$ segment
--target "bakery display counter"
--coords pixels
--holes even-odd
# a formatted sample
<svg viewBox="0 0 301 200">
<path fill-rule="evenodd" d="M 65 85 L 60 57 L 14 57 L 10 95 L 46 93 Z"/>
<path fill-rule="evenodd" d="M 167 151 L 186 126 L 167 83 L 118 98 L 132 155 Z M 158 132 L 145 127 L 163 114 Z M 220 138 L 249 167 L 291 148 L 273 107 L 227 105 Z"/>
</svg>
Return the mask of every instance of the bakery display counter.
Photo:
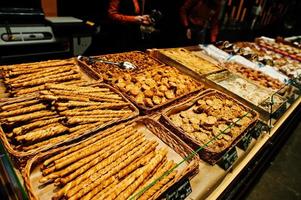
<svg viewBox="0 0 301 200">
<path fill-rule="evenodd" d="M 256 139 L 252 136 L 245 150 L 241 147 L 236 146 L 234 151 L 229 151 L 224 160 L 229 164 L 227 171 L 221 167 L 223 165 L 211 165 L 202 160 L 198 162 L 198 173 L 190 179 L 190 184 L 187 186 L 184 178 L 177 187 L 178 188 L 173 187 L 172 190 L 179 192 L 184 192 L 177 189 L 182 187 L 180 186 L 190 188 L 192 192 L 189 194 L 188 199 L 212 199 L 223 198 L 227 199 L 230 194 L 235 196 L 238 194 L 233 194 L 242 183 L 245 186 L 249 179 L 253 179 L 257 172 L 257 168 L 263 168 L 268 162 L 266 154 L 271 154 L 282 146 L 273 142 L 284 140 L 288 137 L 287 132 L 288 124 L 295 122 L 300 120 L 297 112 L 300 108 L 301 98 L 299 97 L 288 109 L 285 113 L 273 126 L 270 132 L 265 131 Z M 11 185 L 14 194 L 19 194 L 18 199 L 26 199 L 28 198 L 23 179 L 19 171 L 15 168 L 13 166 L 8 155 L 2 158 L 2 166 L 5 166 L 4 171 L 10 175 L 2 177 Z M 244 176 L 248 171 L 248 179 Z M 178 163 L 181 160 L 177 160 Z"/>
<path fill-rule="evenodd" d="M 244 185 L 248 185 L 264 167 L 276 150 L 281 148 L 281 142 L 287 138 L 292 124 L 299 122 L 298 112 L 301 108 L 300 88 L 290 85 L 294 81 L 284 81 L 252 68 L 234 60 L 223 59 L 228 55 L 214 48 L 214 55 L 221 55 L 219 60 L 207 54 L 199 47 L 148 50 L 146 54 L 138 51 L 96 56 L 95 58 L 117 63 L 128 61 L 137 67 L 133 70 L 125 70 L 111 64 L 86 60 L 67 59 L 5 66 L 1 67 L 2 80 L 0 105 L 1 145 L 0 183 L 8 186 L 1 193 L 13 199 L 186 199 L 226 199 L 238 197 Z"/>
</svg>

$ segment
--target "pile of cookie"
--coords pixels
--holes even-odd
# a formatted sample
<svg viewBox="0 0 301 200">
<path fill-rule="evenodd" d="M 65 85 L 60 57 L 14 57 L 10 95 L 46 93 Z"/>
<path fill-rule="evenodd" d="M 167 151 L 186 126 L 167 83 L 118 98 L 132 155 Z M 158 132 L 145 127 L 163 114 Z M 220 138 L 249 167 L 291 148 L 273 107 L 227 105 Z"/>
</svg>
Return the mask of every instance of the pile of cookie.
<svg viewBox="0 0 301 200">
<path fill-rule="evenodd" d="M 124 76 L 117 79 L 115 83 L 118 88 L 132 98 L 137 104 L 150 108 L 154 107 L 154 106 L 163 104 L 176 98 L 189 93 L 199 88 L 204 87 L 202 84 L 197 82 L 188 76 L 183 74 L 176 69 L 168 66 L 165 66 L 161 68 L 156 68 L 146 71 L 142 73 L 138 73 L 134 75 L 124 74 Z"/>
<path fill-rule="evenodd" d="M 231 145 L 231 144 L 245 129 L 252 122 L 253 114 L 246 108 L 238 104 L 230 98 L 220 93 L 211 93 L 200 98 L 196 103 L 186 110 L 184 110 L 169 116 L 172 123 L 200 145 L 201 146 L 206 145 L 206 148 L 214 152 L 220 152 Z"/>
</svg>

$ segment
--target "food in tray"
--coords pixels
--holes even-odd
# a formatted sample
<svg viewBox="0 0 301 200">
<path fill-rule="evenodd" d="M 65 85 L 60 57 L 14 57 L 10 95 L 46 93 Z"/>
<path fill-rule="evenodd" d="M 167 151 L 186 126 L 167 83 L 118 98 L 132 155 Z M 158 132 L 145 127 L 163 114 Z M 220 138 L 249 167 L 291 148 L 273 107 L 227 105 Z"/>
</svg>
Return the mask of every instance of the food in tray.
<svg viewBox="0 0 301 200">
<path fill-rule="evenodd" d="M 79 137 L 90 130 L 108 125 L 121 120 L 129 119 L 137 114 L 129 102 L 117 93 L 107 86 L 102 85 L 96 86 L 67 86 L 63 84 L 45 84 L 45 90 L 40 92 L 40 95 L 26 98 L 17 98 L 2 104 L 0 110 L 0 122 L 5 133 L 12 148 L 20 152 L 26 152 L 32 150 L 36 150 L 51 145 L 62 142 L 71 138 Z"/>
<path fill-rule="evenodd" d="M 163 54 L 178 62 L 187 67 L 201 74 L 206 74 L 218 71 L 219 70 L 221 70 L 221 68 L 214 64 L 202 58 L 196 54 L 194 54 L 194 53 L 182 48 L 176 48 L 172 49 L 160 49 L 159 51 Z"/>
<path fill-rule="evenodd" d="M 134 51 L 130 52 L 120 53 L 104 55 L 100 56 L 96 56 L 95 58 L 99 58 L 103 59 L 107 61 L 118 62 L 124 62 L 126 61 L 131 63 L 136 66 L 136 69 L 130 71 L 121 69 L 120 68 L 113 65 L 103 63 L 99 62 L 96 62 L 90 65 L 104 80 L 110 82 L 115 78 L 119 76 L 123 76 L 125 74 L 130 74 L 134 72 L 136 73 L 149 68 L 153 68 L 161 66 L 162 64 L 158 61 L 146 54 L 142 52 Z"/>
<path fill-rule="evenodd" d="M 115 83 L 118 88 L 132 98 L 138 105 L 143 106 L 150 108 L 163 104 L 181 96 L 189 93 L 203 86 L 202 84 L 197 82 L 188 76 L 181 73 L 176 69 L 168 66 L 163 66 L 165 67 L 151 69 L 144 72 L 133 75 L 124 74 L 123 77 L 118 78 Z"/>
<path fill-rule="evenodd" d="M 77 84 L 81 84 L 87 81 L 83 80 L 76 62 L 74 59 L 68 59 L 66 60 L 53 60 L 33 63 L 23 64 L 10 65 L 1 67 L 4 85 L 6 86 L 8 92 L 13 96 L 19 96 L 26 95 L 41 91 L 45 88 L 45 83 L 54 83 Z"/>
<path fill-rule="evenodd" d="M 240 55 L 260 65 L 268 65 L 275 68 L 286 75 L 291 78 L 295 78 L 299 76 L 301 73 L 301 63 L 296 60 L 294 60 L 288 57 L 286 57 L 280 54 L 262 47 L 261 47 L 254 43 L 248 42 L 239 42 L 231 44 L 227 43 L 224 43 L 218 47 L 231 54 Z"/>
<path fill-rule="evenodd" d="M 259 38 L 257 41 L 259 44 L 274 50 L 280 51 L 279 50 L 290 55 L 291 56 L 295 56 L 301 58 L 301 50 L 297 48 L 281 43 L 273 41 L 266 40 L 262 39 Z"/>
<path fill-rule="evenodd" d="M 136 122 L 126 126 L 122 124 L 107 130 L 64 151 L 57 153 L 46 159 L 45 158 L 40 168 L 43 176 L 39 179 L 40 185 L 50 184 L 54 183 L 55 188 L 52 199 L 81 199 L 85 200 L 90 199 L 127 199 L 134 195 L 136 195 L 152 182 L 162 176 L 164 172 L 173 168 L 177 164 L 167 156 L 169 150 L 165 147 L 159 149 L 157 140 L 151 139 L 147 139 L 143 129 L 138 129 Z M 149 188 L 143 191 L 140 195 L 135 197 L 141 199 L 150 199 L 158 194 L 162 188 L 170 182 L 174 181 L 179 174 L 178 168 L 164 177 Z"/>
<path fill-rule="evenodd" d="M 227 62 L 226 64 L 225 62 L 225 67 L 229 70 L 235 73 L 238 73 L 242 75 L 246 78 L 256 82 L 258 84 L 276 91 L 285 87 L 284 83 L 281 82 L 277 79 L 271 77 L 265 74 L 260 71 L 246 67 L 238 63 L 234 62 Z"/>
<path fill-rule="evenodd" d="M 245 107 L 236 102 L 222 93 L 210 93 L 204 95 L 195 102 L 192 106 L 187 109 L 170 115 L 169 118 L 173 124 L 180 129 L 187 135 L 195 141 L 201 146 L 212 152 L 221 152 L 231 145 L 234 140 L 239 137 L 250 124 L 256 118 L 255 114 Z"/>
<path fill-rule="evenodd" d="M 258 106 L 264 109 L 265 111 L 270 112 L 270 109 L 271 97 L 273 97 L 273 112 L 277 110 L 284 102 L 284 100 L 279 95 L 274 93 L 274 92 L 258 86 L 238 76 L 231 74 L 227 73 L 227 74 L 220 73 L 220 74 L 209 75 L 208 78 L 212 80 L 221 86 L 235 94 L 250 102 L 256 106 Z"/>
</svg>

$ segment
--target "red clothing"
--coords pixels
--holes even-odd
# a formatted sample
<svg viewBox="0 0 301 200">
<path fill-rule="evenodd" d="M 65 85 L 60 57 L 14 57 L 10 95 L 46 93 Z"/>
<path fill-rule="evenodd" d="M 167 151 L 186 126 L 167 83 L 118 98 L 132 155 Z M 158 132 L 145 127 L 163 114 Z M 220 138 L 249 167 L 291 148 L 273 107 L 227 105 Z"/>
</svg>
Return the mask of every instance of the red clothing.
<svg viewBox="0 0 301 200">
<path fill-rule="evenodd" d="M 185 4 L 181 7 L 180 12 L 181 21 L 183 26 L 188 28 L 189 27 L 197 27 L 206 28 L 210 27 L 211 31 L 211 40 L 215 40 L 219 30 L 218 23 L 218 18 L 221 8 L 221 3 L 217 3 L 216 7 L 212 8 L 208 6 L 205 0 L 185 0 Z"/>
<path fill-rule="evenodd" d="M 127 0 L 127 2 L 123 0 L 110 0 L 108 10 L 108 17 L 113 21 L 119 23 L 137 23 L 135 19 L 135 16 L 140 15 L 141 9 L 138 0 Z M 123 5 L 120 4 L 124 3 L 123 4 Z M 124 7 L 126 6 L 127 8 Z M 123 11 L 124 9 L 124 13 Z"/>
</svg>

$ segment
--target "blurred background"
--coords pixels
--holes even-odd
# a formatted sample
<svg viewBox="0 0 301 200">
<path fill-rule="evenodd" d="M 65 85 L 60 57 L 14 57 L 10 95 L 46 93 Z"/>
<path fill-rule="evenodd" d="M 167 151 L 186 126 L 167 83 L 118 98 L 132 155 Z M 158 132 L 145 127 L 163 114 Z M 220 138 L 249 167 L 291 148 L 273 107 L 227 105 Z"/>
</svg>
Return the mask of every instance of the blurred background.
<svg viewBox="0 0 301 200">
<path fill-rule="evenodd" d="M 0 40 L 1 62 L 13 60 L 15 63 L 23 57 L 30 55 L 37 59 L 40 54 L 42 59 L 63 56 L 61 57 L 80 55 L 80 54 L 93 55 L 115 52 L 125 51 L 117 45 L 112 45 L 116 39 L 116 35 L 108 33 L 111 25 L 107 17 L 108 4 L 109 0 L 87 0 L 83 1 L 65 0 L 10 0 L 0 2 L 0 36 L 2 33 L 2 39 L 11 39 L 9 42 Z M 285 0 L 220 0 L 222 5 L 221 11 L 219 14 L 219 32 L 217 40 L 242 41 L 254 40 L 255 37 L 264 35 L 270 37 L 300 35 L 300 24 L 301 18 L 298 13 L 301 8 L 301 1 L 293 0 L 289 1 Z M 186 42 L 181 35 L 183 35 L 183 28 L 180 23 L 179 10 L 185 0 L 145 0 L 145 4 L 161 12 L 161 16 L 156 25 L 156 32 L 149 38 L 142 43 L 132 44 L 132 47 L 138 50 L 149 48 L 187 46 Z M 18 32 L 22 32 L 27 41 L 17 41 L 20 35 L 10 35 L 13 31 Z"/>
</svg>

